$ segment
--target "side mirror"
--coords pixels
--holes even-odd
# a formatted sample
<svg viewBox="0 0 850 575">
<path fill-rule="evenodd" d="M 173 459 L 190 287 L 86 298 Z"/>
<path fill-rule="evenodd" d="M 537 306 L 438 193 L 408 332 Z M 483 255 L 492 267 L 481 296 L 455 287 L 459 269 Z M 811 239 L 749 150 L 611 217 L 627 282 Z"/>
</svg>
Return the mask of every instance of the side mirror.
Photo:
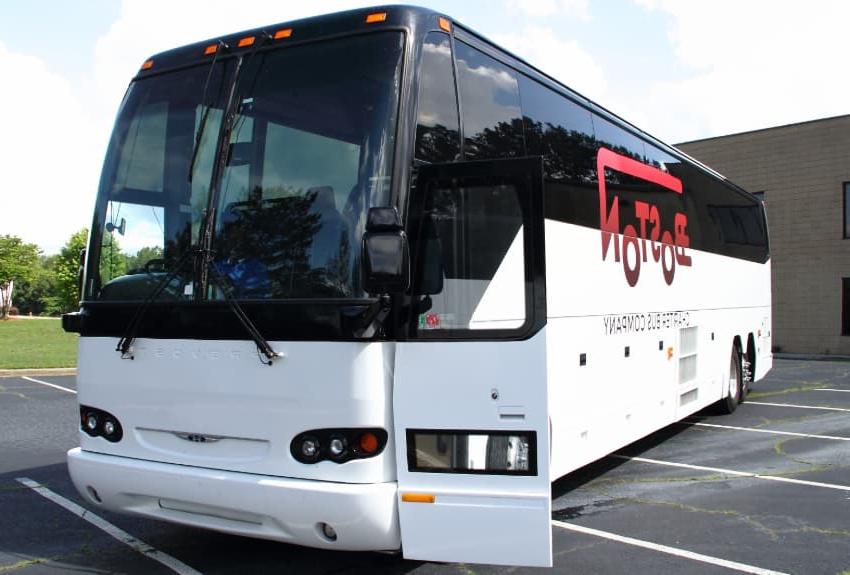
<svg viewBox="0 0 850 575">
<path fill-rule="evenodd" d="M 364 287 L 366 292 L 375 295 L 380 295 L 405 291 L 409 288 L 410 278 L 409 249 L 406 235 L 402 227 L 399 215 L 395 208 L 381 207 L 379 208 L 370 208 L 367 219 L 366 231 L 363 236 Z"/>
</svg>

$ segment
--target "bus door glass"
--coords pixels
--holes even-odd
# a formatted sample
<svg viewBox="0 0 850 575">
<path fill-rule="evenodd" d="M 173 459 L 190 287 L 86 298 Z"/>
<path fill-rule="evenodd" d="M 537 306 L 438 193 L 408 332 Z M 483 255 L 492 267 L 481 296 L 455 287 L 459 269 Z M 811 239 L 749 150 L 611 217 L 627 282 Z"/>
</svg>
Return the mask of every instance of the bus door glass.
<svg viewBox="0 0 850 575">
<path fill-rule="evenodd" d="M 422 166 L 408 213 L 413 279 L 409 340 L 398 343 L 395 362 L 394 421 L 398 471 L 400 521 L 405 558 L 521 565 L 551 565 L 549 434 L 545 357 L 544 309 L 535 302 L 544 302 L 542 271 L 541 160 L 524 158 Z"/>
</svg>

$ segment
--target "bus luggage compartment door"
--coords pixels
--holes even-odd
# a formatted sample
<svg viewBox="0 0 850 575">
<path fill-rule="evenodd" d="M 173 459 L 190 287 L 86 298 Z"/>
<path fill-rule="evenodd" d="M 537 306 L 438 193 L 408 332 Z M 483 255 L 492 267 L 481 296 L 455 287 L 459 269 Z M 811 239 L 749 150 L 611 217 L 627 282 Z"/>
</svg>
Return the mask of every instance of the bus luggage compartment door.
<svg viewBox="0 0 850 575">
<path fill-rule="evenodd" d="M 544 265 L 541 202 L 542 164 L 538 157 L 422 166 L 408 211 L 414 298 L 421 298 L 411 317 L 415 338 L 397 343 L 394 371 L 393 401 L 402 548 L 406 558 L 443 561 L 536 566 L 551 566 L 550 440 L 547 398 Z"/>
<path fill-rule="evenodd" d="M 395 371 L 394 414 L 397 451 L 399 510 L 403 555 L 410 559 L 531 566 L 551 566 L 551 505 L 549 471 L 549 439 L 545 371 L 545 333 L 541 333 L 526 342 L 402 343 L 397 350 Z"/>
</svg>

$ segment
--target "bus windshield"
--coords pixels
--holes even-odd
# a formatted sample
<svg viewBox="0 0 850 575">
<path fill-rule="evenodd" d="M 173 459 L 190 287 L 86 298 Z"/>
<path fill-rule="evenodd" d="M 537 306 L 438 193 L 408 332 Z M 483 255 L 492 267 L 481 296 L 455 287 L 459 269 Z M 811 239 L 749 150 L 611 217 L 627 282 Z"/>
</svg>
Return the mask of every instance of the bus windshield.
<svg viewBox="0 0 850 575">
<path fill-rule="evenodd" d="M 360 279 L 360 241 L 369 207 L 388 204 L 399 95 L 403 40 L 401 33 L 383 32 L 270 50 L 259 49 L 233 58 L 142 79 L 131 85 L 119 115 L 106 161 L 95 214 L 87 268 L 85 298 L 90 301 L 129 301 L 146 299 L 166 277 L 169 283 L 156 296 L 161 300 L 222 299 L 227 294 L 240 299 L 365 298 Z M 195 252 L 208 249 L 210 272 L 223 281 L 198 284 L 199 267 Z M 205 294 L 194 293 L 202 284 Z"/>
</svg>

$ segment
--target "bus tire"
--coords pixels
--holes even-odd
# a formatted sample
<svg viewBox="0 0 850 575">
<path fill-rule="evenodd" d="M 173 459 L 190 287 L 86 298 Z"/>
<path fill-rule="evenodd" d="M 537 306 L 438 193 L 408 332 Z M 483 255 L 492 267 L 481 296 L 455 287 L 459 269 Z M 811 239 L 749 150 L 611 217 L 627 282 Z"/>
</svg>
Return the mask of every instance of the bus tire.
<svg viewBox="0 0 850 575">
<path fill-rule="evenodd" d="M 743 377 L 741 359 L 741 355 L 737 347 L 733 344 L 732 348 L 729 367 L 729 375 L 730 381 L 729 390 L 726 396 L 715 404 L 718 412 L 722 414 L 729 414 L 733 413 L 741 402 L 743 397 Z"/>
</svg>

